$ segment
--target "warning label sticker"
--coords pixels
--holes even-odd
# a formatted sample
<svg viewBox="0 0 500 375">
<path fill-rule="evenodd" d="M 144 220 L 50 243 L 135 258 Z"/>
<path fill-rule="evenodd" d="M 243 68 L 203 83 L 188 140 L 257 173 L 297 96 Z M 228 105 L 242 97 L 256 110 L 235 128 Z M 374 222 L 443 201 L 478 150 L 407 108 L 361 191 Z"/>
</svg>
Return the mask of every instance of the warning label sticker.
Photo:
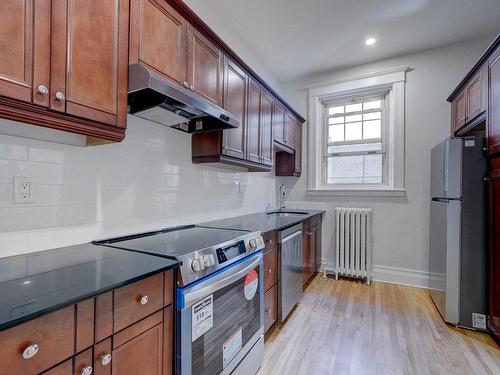
<svg viewBox="0 0 500 375">
<path fill-rule="evenodd" d="M 206 297 L 192 306 L 192 342 L 193 342 L 209 330 L 213 325 L 213 295 L 211 295 Z"/>
<path fill-rule="evenodd" d="M 253 299 L 256 293 L 258 285 L 258 276 L 257 271 L 253 270 L 249 273 L 248 273 L 245 279 L 244 284 L 244 294 L 246 299 L 249 300 Z"/>
</svg>

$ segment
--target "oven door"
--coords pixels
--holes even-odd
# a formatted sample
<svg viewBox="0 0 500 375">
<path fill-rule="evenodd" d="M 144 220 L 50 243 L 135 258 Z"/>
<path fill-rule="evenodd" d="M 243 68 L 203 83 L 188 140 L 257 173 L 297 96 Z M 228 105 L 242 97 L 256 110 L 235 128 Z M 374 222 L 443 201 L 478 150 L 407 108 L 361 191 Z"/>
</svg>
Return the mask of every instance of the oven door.
<svg viewBox="0 0 500 375">
<path fill-rule="evenodd" d="M 263 352 L 263 339 L 263 253 L 258 252 L 213 274 L 192 285 L 177 290 L 178 297 L 177 315 L 177 349 L 176 368 L 183 375 L 202 375 L 228 374 L 234 371 L 238 364 L 243 362 L 246 356 L 250 358 L 255 362 L 255 352 Z M 256 372 L 261 363 L 256 363 Z M 246 355 L 252 353 L 251 357 Z"/>
</svg>

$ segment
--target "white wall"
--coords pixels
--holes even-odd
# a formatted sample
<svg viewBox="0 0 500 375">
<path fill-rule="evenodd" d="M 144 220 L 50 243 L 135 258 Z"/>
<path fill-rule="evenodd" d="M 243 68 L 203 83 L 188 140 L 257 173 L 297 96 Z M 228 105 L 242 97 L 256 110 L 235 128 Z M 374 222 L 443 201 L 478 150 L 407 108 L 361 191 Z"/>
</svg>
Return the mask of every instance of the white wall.
<svg viewBox="0 0 500 375">
<path fill-rule="evenodd" d="M 405 174 L 406 198 L 394 198 L 311 197 L 306 195 L 307 159 L 303 160 L 303 175 L 299 180 L 288 178 L 279 179 L 288 186 L 290 206 L 309 207 L 313 205 L 327 210 L 323 231 L 323 256 L 328 265 L 333 261 L 333 208 L 340 205 L 348 206 L 371 207 L 375 209 L 374 224 L 374 270 L 376 279 L 426 287 L 428 272 L 429 213 L 430 149 L 436 144 L 449 135 L 450 115 L 450 106 L 446 99 L 493 38 L 482 38 L 471 41 L 439 48 L 343 70 L 314 76 L 302 81 L 290 84 L 286 89 L 286 95 L 302 114 L 307 114 L 306 102 L 307 94 L 304 87 L 345 77 L 350 77 L 407 65 L 415 70 L 407 74 L 406 103 L 406 139 Z M 305 154 L 308 142 L 303 142 Z M 304 132 L 304 140 L 307 132 L 306 126 Z"/>
</svg>

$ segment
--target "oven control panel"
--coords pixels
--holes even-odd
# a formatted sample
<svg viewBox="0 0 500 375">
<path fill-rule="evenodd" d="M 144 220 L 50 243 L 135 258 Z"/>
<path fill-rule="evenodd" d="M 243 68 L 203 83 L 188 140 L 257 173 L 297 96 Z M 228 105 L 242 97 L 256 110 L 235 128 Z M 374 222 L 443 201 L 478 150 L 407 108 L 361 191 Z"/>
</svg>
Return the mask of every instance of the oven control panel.
<svg viewBox="0 0 500 375">
<path fill-rule="evenodd" d="M 218 262 L 220 264 L 222 264 L 243 254 L 246 252 L 246 249 L 244 241 L 239 241 L 238 243 L 228 247 L 224 248 L 220 248 L 216 250 Z"/>
</svg>

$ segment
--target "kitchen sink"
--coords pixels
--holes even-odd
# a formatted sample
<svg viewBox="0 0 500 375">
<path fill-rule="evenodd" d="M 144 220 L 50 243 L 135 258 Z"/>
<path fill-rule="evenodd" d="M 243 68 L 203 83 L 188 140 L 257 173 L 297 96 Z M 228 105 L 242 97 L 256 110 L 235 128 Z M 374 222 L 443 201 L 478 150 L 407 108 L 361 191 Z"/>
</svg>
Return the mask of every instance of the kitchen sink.
<svg viewBox="0 0 500 375">
<path fill-rule="evenodd" d="M 273 215 L 283 217 L 295 216 L 299 215 L 308 215 L 308 213 L 307 212 L 289 211 L 275 211 L 273 212 L 268 212 L 267 215 Z"/>
</svg>

